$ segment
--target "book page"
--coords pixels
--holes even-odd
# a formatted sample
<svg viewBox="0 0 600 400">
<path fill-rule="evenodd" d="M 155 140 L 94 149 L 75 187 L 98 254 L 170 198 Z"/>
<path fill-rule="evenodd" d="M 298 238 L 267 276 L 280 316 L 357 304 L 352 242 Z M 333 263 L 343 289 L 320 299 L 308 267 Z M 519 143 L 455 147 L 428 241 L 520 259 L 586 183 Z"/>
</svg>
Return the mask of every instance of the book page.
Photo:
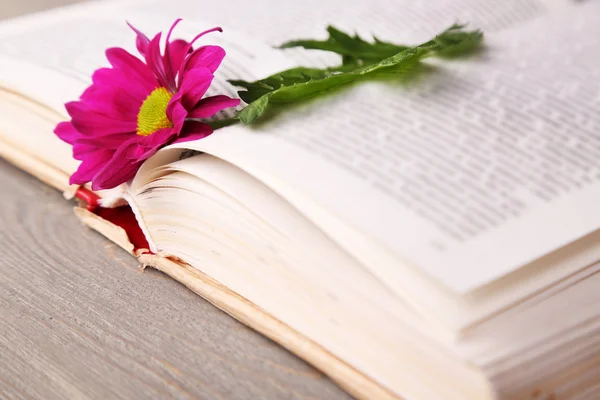
<svg viewBox="0 0 600 400">
<path fill-rule="evenodd" d="M 351 33 L 355 32 L 368 39 L 375 35 L 380 39 L 395 43 L 414 44 L 424 42 L 456 22 L 467 23 L 489 32 L 504 30 L 571 4 L 571 0 L 378 0 L 305 0 L 301 2 L 270 0 L 247 1 L 243 0 L 229 0 L 226 7 L 215 6 L 190 0 L 153 0 L 134 7 L 140 15 L 156 16 L 160 14 L 162 19 L 171 20 L 180 17 L 210 21 L 225 28 L 245 32 L 254 38 L 275 48 L 287 40 L 305 38 L 327 38 L 326 26 L 331 25 Z M 281 50 L 299 65 L 319 67 L 339 64 L 339 56 L 317 51 L 304 51 L 300 49 Z"/>
<path fill-rule="evenodd" d="M 184 17 L 185 21 L 176 29 L 175 37 L 189 39 L 202 30 L 215 26 L 222 26 L 226 31 L 222 34 L 212 34 L 198 44 L 218 44 L 227 49 L 229 54 L 219 72 L 210 93 L 235 94 L 235 88 L 225 82 L 227 78 L 256 79 L 299 64 L 320 66 L 338 63 L 339 57 L 316 51 L 309 52 L 298 49 L 272 51 L 271 47 L 293 38 L 312 37 L 324 37 L 327 23 L 368 37 L 375 33 L 379 39 L 415 44 L 426 40 L 456 21 L 468 22 L 489 32 L 505 29 L 546 14 L 551 10 L 569 4 L 568 0 L 500 0 L 418 1 L 400 0 L 355 1 L 350 4 L 342 0 L 319 1 L 313 0 L 297 4 L 272 0 L 253 2 L 238 0 L 229 3 L 226 9 L 217 5 L 199 6 L 191 0 L 166 1 L 162 0 L 95 1 L 0 23 L 0 55 L 3 83 L 15 86 L 61 112 L 63 103 L 76 98 L 89 83 L 92 71 L 107 64 L 103 50 L 113 46 L 123 47 L 136 55 L 133 32 L 124 23 L 128 21 L 150 36 L 160 30 L 165 31 L 176 18 Z M 39 79 L 36 73 L 18 73 L 11 60 L 46 69 Z"/>
<path fill-rule="evenodd" d="M 438 16 L 447 14 L 469 19 L 477 14 L 482 22 L 489 21 L 489 28 L 506 26 L 535 16 L 546 10 L 539 0 L 527 0 L 511 11 L 511 6 L 488 5 L 475 7 L 467 1 L 435 13 L 438 17 L 424 18 L 429 24 L 419 24 L 420 29 L 399 31 L 395 27 L 407 25 L 395 23 L 400 9 L 407 9 L 407 4 L 395 5 L 382 3 L 377 6 L 387 12 L 368 14 L 384 18 L 363 21 L 361 17 L 366 3 L 357 2 L 351 7 L 346 7 L 338 0 L 319 5 L 306 3 L 303 7 L 270 0 L 251 4 L 240 1 L 227 7 L 227 13 L 219 6 L 196 7 L 189 1 L 131 1 L 121 2 L 99 1 L 86 3 L 2 22 L 0 26 L 0 86 L 12 93 L 17 93 L 55 111 L 53 124 L 68 118 L 63 104 L 76 99 L 91 82 L 91 75 L 97 68 L 108 65 L 104 53 L 106 48 L 120 46 L 137 55 L 134 43 L 135 35 L 125 24 L 126 19 L 151 36 L 159 30 L 166 30 L 175 19 L 183 15 L 187 19 L 178 26 L 175 36 L 190 39 L 198 32 L 220 24 L 225 26 L 224 34 L 213 34 L 201 40 L 198 44 L 218 44 L 227 49 L 228 55 L 217 73 L 215 81 L 207 95 L 222 93 L 236 96 L 236 89 L 225 81 L 232 78 L 251 80 L 303 63 L 321 65 L 338 62 L 337 56 L 324 57 L 319 53 L 290 50 L 285 52 L 269 48 L 279 40 L 306 35 L 322 35 L 326 20 L 332 20 L 348 29 L 362 29 L 364 33 L 370 24 L 381 25 L 381 33 L 392 38 L 396 35 L 416 35 L 426 27 L 439 30 L 447 21 L 441 21 Z M 20 131 L 6 125 L 1 134 L 32 154 L 38 154 L 46 161 L 68 174 L 77 168 L 78 161 L 66 162 L 63 155 L 69 152 L 69 145 L 61 141 L 46 129 L 38 129 L 24 137 Z M 216 118 L 232 117 L 232 110 L 224 110 Z M 492 18 L 499 9 L 503 9 L 501 18 Z M 420 3 L 418 12 L 426 12 L 426 7 Z M 275 14 L 281 14 L 280 18 L 268 21 Z M 316 18 L 321 18 L 324 24 L 315 24 Z"/>
<path fill-rule="evenodd" d="M 219 7 L 192 7 L 190 1 L 168 2 L 133 2 L 84 5 L 3 24 L 0 30 L 0 82 L 57 109 L 83 92 L 93 70 L 106 64 L 103 49 L 120 45 L 134 52 L 134 36 L 123 22 L 126 18 L 146 33 L 166 28 L 175 17 L 185 14 L 186 19 L 175 37 L 188 37 L 214 24 L 194 22 L 194 12 L 206 19 L 222 20 L 226 32 L 202 43 L 225 43 L 228 53 L 219 81 L 232 77 L 250 79 L 284 69 L 306 59 L 309 52 L 281 53 L 247 37 L 275 44 L 283 40 L 318 34 L 327 22 L 368 35 L 375 25 L 378 38 L 390 40 L 423 41 L 457 19 L 470 20 L 489 31 L 490 50 L 480 59 L 439 64 L 432 63 L 412 82 L 379 82 L 354 87 L 338 95 L 297 108 L 261 127 L 260 134 L 239 126 L 224 130 L 198 145 L 248 169 L 259 168 L 319 204 L 341 220 L 459 291 L 476 287 L 598 227 L 595 220 L 577 210 L 596 200 L 597 180 L 595 169 L 597 116 L 590 113 L 597 98 L 593 78 L 598 33 L 593 22 L 596 4 L 587 6 L 592 12 L 574 12 L 571 31 L 564 29 L 566 18 L 559 14 L 556 23 L 546 17 L 557 4 L 535 0 L 470 2 L 393 2 L 344 4 L 334 1 L 292 11 L 270 0 L 252 6 L 239 1 L 224 14 Z M 561 231 L 540 231 L 539 226 L 556 214 Z M 548 184 L 544 171 L 561 182 Z M 235 91 L 224 84 L 215 90 Z M 249 32 L 236 36 L 234 29 Z M 398 22 L 403 14 L 411 17 Z M 573 57 L 560 57 L 570 51 Z"/>
<path fill-rule="evenodd" d="M 284 40 L 301 37 L 319 37 L 325 34 L 325 27 L 329 22 L 349 31 L 354 30 L 368 37 L 372 34 L 372 27 L 377 27 L 377 36 L 383 39 L 416 43 L 424 40 L 457 20 L 472 22 L 488 31 L 503 29 L 547 13 L 558 0 L 535 0 L 487 1 L 462 0 L 450 3 L 440 0 L 433 2 L 384 1 L 368 2 L 355 1 L 351 4 L 337 0 L 317 3 L 313 1 L 298 4 L 269 0 L 250 3 L 236 0 L 225 9 L 217 5 L 198 6 L 189 0 L 162 1 L 99 1 L 86 3 L 2 22 L 0 26 L 0 86 L 41 103 L 67 118 L 64 103 L 75 100 L 91 82 L 91 75 L 98 68 L 108 65 L 104 53 L 106 48 L 118 46 L 136 54 L 134 33 L 124 23 L 128 21 L 150 36 L 160 30 L 165 31 L 176 18 L 184 16 L 185 20 L 177 27 L 174 37 L 190 39 L 198 32 L 220 24 L 226 29 L 223 34 L 215 33 L 201 40 L 198 44 L 218 44 L 227 49 L 228 55 L 216 75 L 215 81 L 207 95 L 221 93 L 236 96 L 236 89 L 227 83 L 227 78 L 254 80 L 278 71 L 300 65 L 327 65 L 339 63 L 338 57 L 320 52 L 308 52 L 300 49 L 276 50 L 270 48 Z M 33 153 L 67 146 L 53 135 L 40 131 Z M 231 118 L 232 110 L 225 110 L 216 117 Z M 3 134 L 13 134 L 19 139 L 16 132 L 5 130 Z"/>
<path fill-rule="evenodd" d="M 43 151 L 39 151 L 39 137 L 41 133 L 51 131 L 61 117 L 49 109 L 13 93 L 0 91 L 0 156 L 62 191 L 68 190 L 69 174 L 77 168 L 78 161 L 73 159 L 70 146 L 60 141 L 45 141 Z"/>
<path fill-rule="evenodd" d="M 54 111 L 53 119 L 45 129 L 31 130 L 26 137 L 18 130 L 8 123 L 4 123 L 0 133 L 12 142 L 27 150 L 30 154 L 36 154 L 59 169 L 72 174 L 80 163 L 75 160 L 64 160 L 64 154 L 70 153 L 70 146 L 59 139 L 51 132 L 59 121 L 69 119 L 63 104 L 76 100 L 91 83 L 91 76 L 97 68 L 109 66 L 104 50 L 111 47 L 122 47 L 139 57 L 135 45 L 135 34 L 126 24 L 127 19 L 152 38 L 159 30 L 167 31 L 174 20 L 160 19 L 160 14 L 138 13 L 135 8 L 139 1 L 121 2 L 107 1 L 76 5 L 59 10 L 41 13 L 0 23 L 0 90 L 18 94 Z M 292 63 L 280 52 L 275 51 L 268 46 L 235 32 L 212 33 L 201 40 L 196 45 L 212 44 L 221 45 L 228 53 L 206 95 L 222 94 L 237 97 L 235 88 L 227 83 L 227 79 L 258 79 L 260 72 L 270 73 L 292 67 Z M 173 37 L 190 40 L 199 32 L 214 27 L 208 23 L 188 19 L 178 26 Z M 233 110 L 223 110 L 216 118 L 233 117 Z"/>
<path fill-rule="evenodd" d="M 295 108 L 254 130 L 235 127 L 189 146 L 207 151 L 273 179 L 303 193 L 339 218 L 435 277 L 456 292 L 466 292 L 485 284 L 600 228 L 600 87 L 598 55 L 600 51 L 600 3 L 591 3 L 501 33 L 488 35 L 488 50 L 476 59 L 431 64 L 410 82 L 375 82 L 350 88 L 330 97 Z M 395 274 L 386 270 L 386 278 Z"/>
</svg>

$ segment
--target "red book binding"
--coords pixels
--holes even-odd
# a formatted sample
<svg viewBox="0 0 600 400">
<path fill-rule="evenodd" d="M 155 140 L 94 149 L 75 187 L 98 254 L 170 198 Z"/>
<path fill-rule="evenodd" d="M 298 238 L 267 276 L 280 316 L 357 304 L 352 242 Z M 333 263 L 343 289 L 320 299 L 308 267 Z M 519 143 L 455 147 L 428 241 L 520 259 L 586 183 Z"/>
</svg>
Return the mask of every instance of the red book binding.
<svg viewBox="0 0 600 400">
<path fill-rule="evenodd" d="M 129 241 L 134 245 L 134 251 L 141 249 L 145 249 L 147 253 L 151 253 L 149 250 L 149 244 L 143 232 L 138 223 L 134 213 L 129 205 L 112 208 L 105 208 L 100 205 L 100 197 L 90 190 L 80 186 L 75 193 L 75 197 L 86 203 L 86 209 L 104 219 L 124 229 L 127 234 Z"/>
</svg>

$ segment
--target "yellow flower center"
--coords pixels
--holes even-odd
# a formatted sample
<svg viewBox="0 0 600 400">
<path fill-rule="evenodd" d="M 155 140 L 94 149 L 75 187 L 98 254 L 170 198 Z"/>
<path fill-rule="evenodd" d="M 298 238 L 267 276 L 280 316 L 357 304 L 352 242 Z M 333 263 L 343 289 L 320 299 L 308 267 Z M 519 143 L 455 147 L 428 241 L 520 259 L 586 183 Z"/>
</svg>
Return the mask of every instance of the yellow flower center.
<svg viewBox="0 0 600 400">
<path fill-rule="evenodd" d="M 137 135 L 147 136 L 161 129 L 173 127 L 173 123 L 168 119 L 166 112 L 167 106 L 173 95 L 164 87 L 159 87 L 151 92 L 149 96 L 145 99 L 140 108 L 137 118 Z"/>
</svg>

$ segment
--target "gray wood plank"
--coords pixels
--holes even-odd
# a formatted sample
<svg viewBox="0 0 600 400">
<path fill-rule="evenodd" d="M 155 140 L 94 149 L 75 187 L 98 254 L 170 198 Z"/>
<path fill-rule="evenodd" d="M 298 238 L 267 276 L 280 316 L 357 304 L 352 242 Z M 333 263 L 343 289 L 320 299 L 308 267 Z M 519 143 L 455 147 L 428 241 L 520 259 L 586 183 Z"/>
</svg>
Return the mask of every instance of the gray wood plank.
<svg viewBox="0 0 600 400">
<path fill-rule="evenodd" d="M 154 270 L 141 271 L 132 257 L 98 234 L 82 226 L 72 213 L 72 205 L 57 192 L 0 159 L 0 398 L 85 399 L 179 398 L 228 399 L 344 399 L 349 397 L 320 373 L 279 346 L 237 322 L 173 280 Z"/>
<path fill-rule="evenodd" d="M 24 1 L 22 0 L 2 0 L 0 3 L 0 19 L 14 17 L 56 7 L 77 3 L 86 0 L 28 0 Z"/>
</svg>

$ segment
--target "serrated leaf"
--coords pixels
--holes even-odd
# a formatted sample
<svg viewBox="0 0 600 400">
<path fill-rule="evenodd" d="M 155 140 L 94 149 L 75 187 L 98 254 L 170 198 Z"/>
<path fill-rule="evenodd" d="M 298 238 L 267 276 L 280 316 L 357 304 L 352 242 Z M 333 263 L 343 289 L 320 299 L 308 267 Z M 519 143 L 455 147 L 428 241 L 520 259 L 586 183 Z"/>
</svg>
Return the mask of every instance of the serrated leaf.
<svg viewBox="0 0 600 400">
<path fill-rule="evenodd" d="M 302 47 L 306 49 L 317 50 L 322 50 L 337 53 L 343 57 L 343 65 L 354 64 L 363 64 L 372 61 L 377 61 L 391 56 L 409 48 L 408 46 L 397 45 L 376 39 L 371 43 L 367 42 L 357 35 L 351 36 L 332 26 L 328 26 L 327 30 L 329 34 L 329 38 L 323 41 L 313 40 L 295 40 L 284 43 L 278 48 L 285 48 Z"/>
<path fill-rule="evenodd" d="M 307 48 L 321 47 L 322 50 L 333 51 L 351 58 L 345 60 L 345 64 L 330 69 L 316 69 L 300 67 L 284 71 L 255 82 L 238 81 L 229 81 L 233 84 L 246 89 L 238 92 L 239 96 L 249 104 L 236 116 L 245 124 L 250 124 L 262 115 L 271 104 L 285 104 L 301 101 L 363 78 L 392 73 L 397 74 L 415 66 L 426 56 L 432 54 L 447 56 L 459 56 L 475 50 L 480 44 L 484 35 L 479 31 L 464 31 L 462 25 L 453 25 L 431 40 L 415 47 L 398 46 L 375 39 L 374 43 L 369 43 L 356 36 L 352 37 L 332 27 L 328 29 L 331 38 L 327 41 L 295 41 L 286 43 L 285 47 L 301 46 Z M 395 46 L 396 52 L 389 56 L 381 57 L 390 51 L 391 46 Z"/>
<path fill-rule="evenodd" d="M 455 24 L 434 39 L 440 43 L 441 49 L 436 52 L 438 56 L 447 57 L 463 56 L 471 53 L 479 48 L 483 39 L 483 34 L 480 30 L 470 31 L 463 31 L 465 25 L 461 24 Z"/>
<path fill-rule="evenodd" d="M 252 107 L 248 106 L 243 109 L 237 116 L 239 120 L 245 124 L 249 124 L 265 112 L 269 102 L 272 92 L 261 97 L 252 103 Z"/>
</svg>

